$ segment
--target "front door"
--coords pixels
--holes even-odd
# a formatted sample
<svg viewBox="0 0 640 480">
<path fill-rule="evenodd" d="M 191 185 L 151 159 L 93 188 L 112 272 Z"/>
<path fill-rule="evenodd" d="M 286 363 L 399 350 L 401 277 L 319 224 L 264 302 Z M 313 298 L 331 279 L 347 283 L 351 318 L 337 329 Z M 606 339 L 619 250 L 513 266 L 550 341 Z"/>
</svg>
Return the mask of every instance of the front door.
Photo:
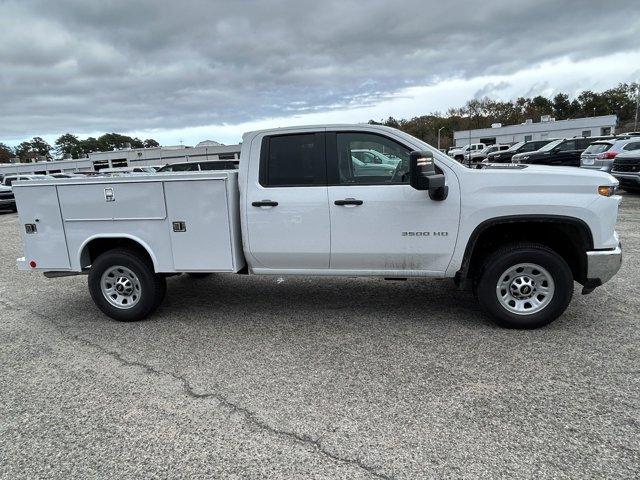
<svg viewBox="0 0 640 480">
<path fill-rule="evenodd" d="M 324 141 L 324 133 L 297 134 L 265 136 L 262 142 L 258 184 L 247 197 L 248 203 L 246 207 L 249 249 L 255 261 L 255 269 L 292 270 L 325 269 L 329 268 L 330 242 L 330 229 Z"/>
<path fill-rule="evenodd" d="M 388 274 L 406 272 L 440 273 L 445 271 L 452 257 L 456 240 L 460 212 L 458 183 L 452 171 L 442 165 L 449 191 L 448 199 L 440 202 L 430 200 L 426 192 L 413 189 L 408 183 L 408 166 L 409 154 L 412 149 L 390 138 L 376 134 L 353 132 L 333 132 L 327 134 L 327 151 L 329 179 L 329 203 L 331 222 L 331 255 L 330 268 L 336 270 L 365 270 L 373 273 Z M 361 164 L 352 152 L 359 149 L 369 149 L 391 160 L 392 168 L 380 168 L 388 165 L 375 165 L 370 168 Z"/>
</svg>

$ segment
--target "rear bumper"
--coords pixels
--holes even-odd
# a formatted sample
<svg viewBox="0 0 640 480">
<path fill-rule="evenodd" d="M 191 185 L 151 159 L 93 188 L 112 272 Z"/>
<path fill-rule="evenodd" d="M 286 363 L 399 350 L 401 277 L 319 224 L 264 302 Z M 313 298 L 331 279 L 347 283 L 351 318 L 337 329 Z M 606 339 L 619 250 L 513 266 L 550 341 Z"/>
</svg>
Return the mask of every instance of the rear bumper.
<svg viewBox="0 0 640 480">
<path fill-rule="evenodd" d="M 620 245 L 613 250 L 587 251 L 587 284 L 592 285 L 594 288 L 607 282 L 618 272 L 621 266 L 622 258 L 622 249 Z"/>
</svg>

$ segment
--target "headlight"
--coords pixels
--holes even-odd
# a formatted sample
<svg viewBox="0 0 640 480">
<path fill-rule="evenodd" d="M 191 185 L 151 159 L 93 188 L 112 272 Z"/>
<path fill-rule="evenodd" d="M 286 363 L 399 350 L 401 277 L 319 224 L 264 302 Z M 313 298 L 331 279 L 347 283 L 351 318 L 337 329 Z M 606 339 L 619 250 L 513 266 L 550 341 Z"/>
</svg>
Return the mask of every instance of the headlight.
<svg viewBox="0 0 640 480">
<path fill-rule="evenodd" d="M 610 197 L 614 195 L 616 192 L 616 186 L 599 186 L 598 189 L 598 194 L 606 197 Z"/>
</svg>

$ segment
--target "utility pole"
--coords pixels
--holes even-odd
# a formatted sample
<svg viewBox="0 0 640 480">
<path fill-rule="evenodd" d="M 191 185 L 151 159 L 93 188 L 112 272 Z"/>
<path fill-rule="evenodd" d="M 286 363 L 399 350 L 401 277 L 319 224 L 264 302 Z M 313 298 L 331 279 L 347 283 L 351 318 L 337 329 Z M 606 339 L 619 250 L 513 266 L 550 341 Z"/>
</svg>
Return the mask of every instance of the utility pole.
<svg viewBox="0 0 640 480">
<path fill-rule="evenodd" d="M 440 138 L 441 132 L 445 127 L 443 126 L 438 129 L 437 140 L 437 147 L 439 151 L 441 146 Z M 637 120 L 637 109 L 636 111 L 636 122 Z"/>
<path fill-rule="evenodd" d="M 637 132 L 639 107 L 640 99 L 640 82 L 636 84 L 636 103 L 635 116 L 634 127 L 634 131 Z"/>
</svg>

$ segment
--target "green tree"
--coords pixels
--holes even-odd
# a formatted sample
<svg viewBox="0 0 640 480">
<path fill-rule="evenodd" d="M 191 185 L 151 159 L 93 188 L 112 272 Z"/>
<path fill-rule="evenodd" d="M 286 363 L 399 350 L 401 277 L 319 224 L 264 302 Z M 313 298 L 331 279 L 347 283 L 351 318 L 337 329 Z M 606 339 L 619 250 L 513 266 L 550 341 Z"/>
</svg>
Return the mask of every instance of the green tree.
<svg viewBox="0 0 640 480">
<path fill-rule="evenodd" d="M 49 158 L 49 154 L 52 148 L 45 140 L 40 137 L 33 137 L 32 141 L 23 141 L 16 149 L 16 155 L 23 161 L 30 159 L 36 159 L 39 157 Z"/>
<path fill-rule="evenodd" d="M 152 139 L 145 139 L 143 143 L 144 148 L 146 148 L 159 147 L 160 145 L 156 140 Z"/>
<path fill-rule="evenodd" d="M 567 94 L 563 93 L 558 93 L 553 99 L 553 112 L 556 119 L 561 120 L 571 118 L 573 114 L 572 107 L 571 103 Z"/>
<path fill-rule="evenodd" d="M 77 159 L 83 157 L 83 150 L 81 146 L 81 142 L 78 137 L 70 133 L 66 133 L 58 138 L 54 143 L 56 152 L 59 158 L 68 158 Z"/>
<path fill-rule="evenodd" d="M 14 157 L 14 153 L 12 148 L 2 143 L 0 143 L 0 163 L 9 163 L 10 159 Z"/>
</svg>

